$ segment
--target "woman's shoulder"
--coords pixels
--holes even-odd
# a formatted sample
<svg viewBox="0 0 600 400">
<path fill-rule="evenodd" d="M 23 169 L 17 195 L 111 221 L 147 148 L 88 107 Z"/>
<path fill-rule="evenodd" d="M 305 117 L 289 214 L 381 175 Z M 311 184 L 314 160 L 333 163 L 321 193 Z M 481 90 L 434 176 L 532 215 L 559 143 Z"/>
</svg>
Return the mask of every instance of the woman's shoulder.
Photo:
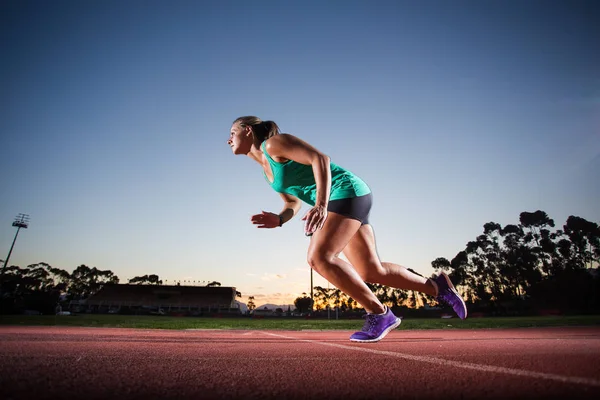
<svg viewBox="0 0 600 400">
<path fill-rule="evenodd" d="M 298 138 L 293 135 L 286 133 L 280 133 L 269 138 L 264 141 L 262 145 L 268 154 L 274 159 L 278 162 L 285 162 L 289 159 L 281 155 L 283 153 L 292 145 L 298 141 Z"/>
<path fill-rule="evenodd" d="M 263 144 L 267 149 L 267 150 L 279 148 L 277 147 L 281 146 L 285 146 L 289 144 L 293 143 L 299 139 L 295 136 L 287 133 L 280 133 L 269 138 L 264 141 Z"/>
<path fill-rule="evenodd" d="M 265 140 L 266 143 L 277 143 L 286 142 L 291 140 L 298 139 L 297 137 L 291 134 L 287 133 L 281 133 L 276 135 L 275 135 Z"/>
</svg>

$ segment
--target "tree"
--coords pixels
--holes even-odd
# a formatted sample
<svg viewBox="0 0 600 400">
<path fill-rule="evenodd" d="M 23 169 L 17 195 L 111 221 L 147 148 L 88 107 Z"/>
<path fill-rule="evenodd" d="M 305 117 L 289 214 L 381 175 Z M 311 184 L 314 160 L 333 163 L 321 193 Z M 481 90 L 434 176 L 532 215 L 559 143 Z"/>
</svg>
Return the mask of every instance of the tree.
<svg viewBox="0 0 600 400">
<path fill-rule="evenodd" d="M 314 289 L 315 304 L 315 309 L 318 310 L 325 309 L 330 306 L 331 290 L 324 288 L 320 286 L 315 286 Z"/>
<path fill-rule="evenodd" d="M 256 307 L 255 302 L 254 304 L 255 297 L 253 296 L 249 296 L 247 305 L 248 309 L 249 312 L 253 311 Z"/>
<path fill-rule="evenodd" d="M 566 235 L 567 235 L 573 246 L 575 260 L 578 267 L 585 268 L 588 263 L 591 269 L 592 262 L 597 262 L 600 257 L 600 227 L 595 223 L 588 221 L 583 218 L 571 215 L 568 218 L 563 228 Z"/>
<path fill-rule="evenodd" d="M 95 267 L 91 268 L 82 264 L 73 271 L 70 278 L 71 282 L 70 293 L 78 299 L 85 299 L 94 294 L 105 284 L 110 283 L 115 284 L 119 283 L 119 279 L 111 270 L 100 270 Z"/>
<path fill-rule="evenodd" d="M 346 295 L 346 298 L 344 304 L 346 308 L 350 310 L 354 309 L 356 302 L 352 297 Z"/>
<path fill-rule="evenodd" d="M 524 232 L 521 226 L 512 225 L 508 225 L 503 229 L 504 237 L 503 261 L 501 264 L 500 273 L 504 278 L 506 286 L 505 294 L 508 299 L 521 299 L 529 287 L 537 283 L 542 277 L 539 266 L 541 250 L 539 246 L 539 237 L 536 236 L 536 246 L 533 247 L 529 246 Z M 541 226 L 545 222 L 540 222 L 537 226 Z M 544 212 L 545 220 L 549 220 Z M 542 265 L 545 265 L 546 261 L 542 260 Z"/>
<path fill-rule="evenodd" d="M 146 275 L 135 277 L 131 279 L 130 279 L 128 283 L 133 284 L 147 284 L 162 285 L 163 281 L 159 279 L 158 275 L 153 274 L 151 275 Z"/>
<path fill-rule="evenodd" d="M 539 241 L 541 237 L 539 230 L 547 226 L 554 227 L 555 225 L 554 220 L 549 217 L 546 212 L 539 210 L 532 213 L 528 212 L 522 212 L 519 217 L 520 225 L 525 228 L 529 228 L 531 232 L 533 238 L 539 247 Z"/>
<path fill-rule="evenodd" d="M 438 258 L 437 258 L 431 263 L 434 270 L 449 271 L 451 268 L 450 263 L 446 258 L 440 257 Z"/>
<path fill-rule="evenodd" d="M 313 300 L 304 293 L 302 293 L 303 296 L 295 299 L 294 304 L 299 313 L 308 313 L 312 308 L 313 304 Z"/>
<path fill-rule="evenodd" d="M 519 217 L 521 227 L 529 229 L 529 232 L 525 235 L 524 239 L 526 243 L 533 241 L 535 241 L 536 246 L 533 251 L 539 258 L 542 263 L 544 271 L 548 270 L 550 261 L 546 254 L 543 250 L 542 245 L 547 243 L 545 240 L 549 231 L 546 227 L 554 227 L 555 225 L 554 220 L 549 217 L 546 212 L 539 210 L 532 213 L 528 212 L 522 212 Z"/>
<path fill-rule="evenodd" d="M 600 278 L 595 278 L 588 270 L 600 260 L 600 228 L 597 224 L 575 216 L 570 216 L 561 230 L 551 231 L 555 226 L 554 221 L 544 211 L 538 210 L 534 212 L 522 212 L 519 216 L 519 225 L 509 224 L 503 227 L 499 223 L 491 222 L 484 224 L 483 233 L 474 240 L 467 243 L 464 250 L 458 252 L 451 262 L 441 256 L 432 262 L 434 269 L 447 271 L 460 292 L 466 295 L 468 301 L 486 304 L 498 309 L 507 305 L 520 306 L 524 301 L 544 307 L 557 307 L 576 310 L 591 310 L 599 302 L 598 296 L 594 294 L 594 288 L 600 286 Z"/>
<path fill-rule="evenodd" d="M 20 312 L 24 309 L 33 309 L 45 313 L 53 313 L 55 305 L 60 302 L 63 296 L 69 288 L 69 274 L 65 271 L 55 268 L 44 262 L 36 263 L 23 268 L 13 266 L 6 268 L 2 288 L 2 297 L 0 300 L 2 303 L 3 312 Z"/>
<path fill-rule="evenodd" d="M 419 292 L 418 292 L 414 290 L 410 290 L 409 292 L 410 294 L 408 299 L 408 303 L 409 307 L 415 309 L 419 308 L 420 302 L 420 297 Z"/>
<path fill-rule="evenodd" d="M 331 297 L 333 301 L 333 304 L 335 308 L 340 308 L 340 307 L 344 302 L 344 297 L 346 297 L 344 293 L 339 289 L 334 287 Z"/>
<path fill-rule="evenodd" d="M 390 292 L 389 300 L 389 304 L 391 307 L 400 306 L 407 302 L 408 298 L 408 292 L 409 291 L 400 289 L 393 288 Z"/>
<path fill-rule="evenodd" d="M 391 292 L 396 289 L 385 286 L 381 284 L 377 284 L 368 282 L 366 284 L 373 293 L 378 299 L 381 303 L 386 304 L 391 304 Z"/>
</svg>

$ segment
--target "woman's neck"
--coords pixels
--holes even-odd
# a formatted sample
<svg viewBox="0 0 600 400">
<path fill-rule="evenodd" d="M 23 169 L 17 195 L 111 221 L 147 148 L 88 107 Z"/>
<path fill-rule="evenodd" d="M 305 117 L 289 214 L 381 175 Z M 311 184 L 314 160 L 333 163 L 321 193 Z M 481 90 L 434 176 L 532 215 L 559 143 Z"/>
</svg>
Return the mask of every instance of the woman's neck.
<svg viewBox="0 0 600 400">
<path fill-rule="evenodd" d="M 263 152 L 260 148 L 253 145 L 250 150 L 246 155 L 260 164 L 263 165 L 264 161 L 264 156 Z"/>
</svg>

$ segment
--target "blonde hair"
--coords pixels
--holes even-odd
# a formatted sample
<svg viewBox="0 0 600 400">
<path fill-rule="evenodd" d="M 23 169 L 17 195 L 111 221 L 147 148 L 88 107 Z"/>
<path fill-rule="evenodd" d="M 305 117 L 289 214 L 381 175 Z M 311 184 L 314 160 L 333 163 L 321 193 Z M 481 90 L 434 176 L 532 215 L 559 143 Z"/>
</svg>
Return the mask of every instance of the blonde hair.
<svg viewBox="0 0 600 400">
<path fill-rule="evenodd" d="M 243 116 L 236 119 L 233 124 L 239 123 L 241 127 L 251 126 L 254 138 L 255 143 L 259 145 L 266 140 L 275 135 L 280 134 L 280 130 L 277 124 L 273 121 L 263 121 L 259 118 L 255 116 Z"/>
</svg>

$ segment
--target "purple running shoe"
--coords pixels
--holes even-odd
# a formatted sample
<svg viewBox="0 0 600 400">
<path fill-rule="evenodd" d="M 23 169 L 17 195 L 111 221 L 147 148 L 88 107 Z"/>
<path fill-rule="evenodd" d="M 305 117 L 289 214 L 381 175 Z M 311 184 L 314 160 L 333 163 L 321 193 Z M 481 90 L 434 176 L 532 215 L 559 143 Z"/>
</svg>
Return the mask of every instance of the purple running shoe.
<svg viewBox="0 0 600 400">
<path fill-rule="evenodd" d="M 386 305 L 386 312 L 383 314 L 375 314 L 367 313 L 365 323 L 362 330 L 351 335 L 350 340 L 356 342 L 376 342 L 382 339 L 392 330 L 398 327 L 401 323 L 401 319 L 397 318 Z"/>
<path fill-rule="evenodd" d="M 466 305 L 447 275 L 441 271 L 440 275 L 432 280 L 438 289 L 438 295 L 436 298 L 438 302 L 451 306 L 460 319 L 465 319 L 467 316 L 467 310 Z"/>
</svg>

